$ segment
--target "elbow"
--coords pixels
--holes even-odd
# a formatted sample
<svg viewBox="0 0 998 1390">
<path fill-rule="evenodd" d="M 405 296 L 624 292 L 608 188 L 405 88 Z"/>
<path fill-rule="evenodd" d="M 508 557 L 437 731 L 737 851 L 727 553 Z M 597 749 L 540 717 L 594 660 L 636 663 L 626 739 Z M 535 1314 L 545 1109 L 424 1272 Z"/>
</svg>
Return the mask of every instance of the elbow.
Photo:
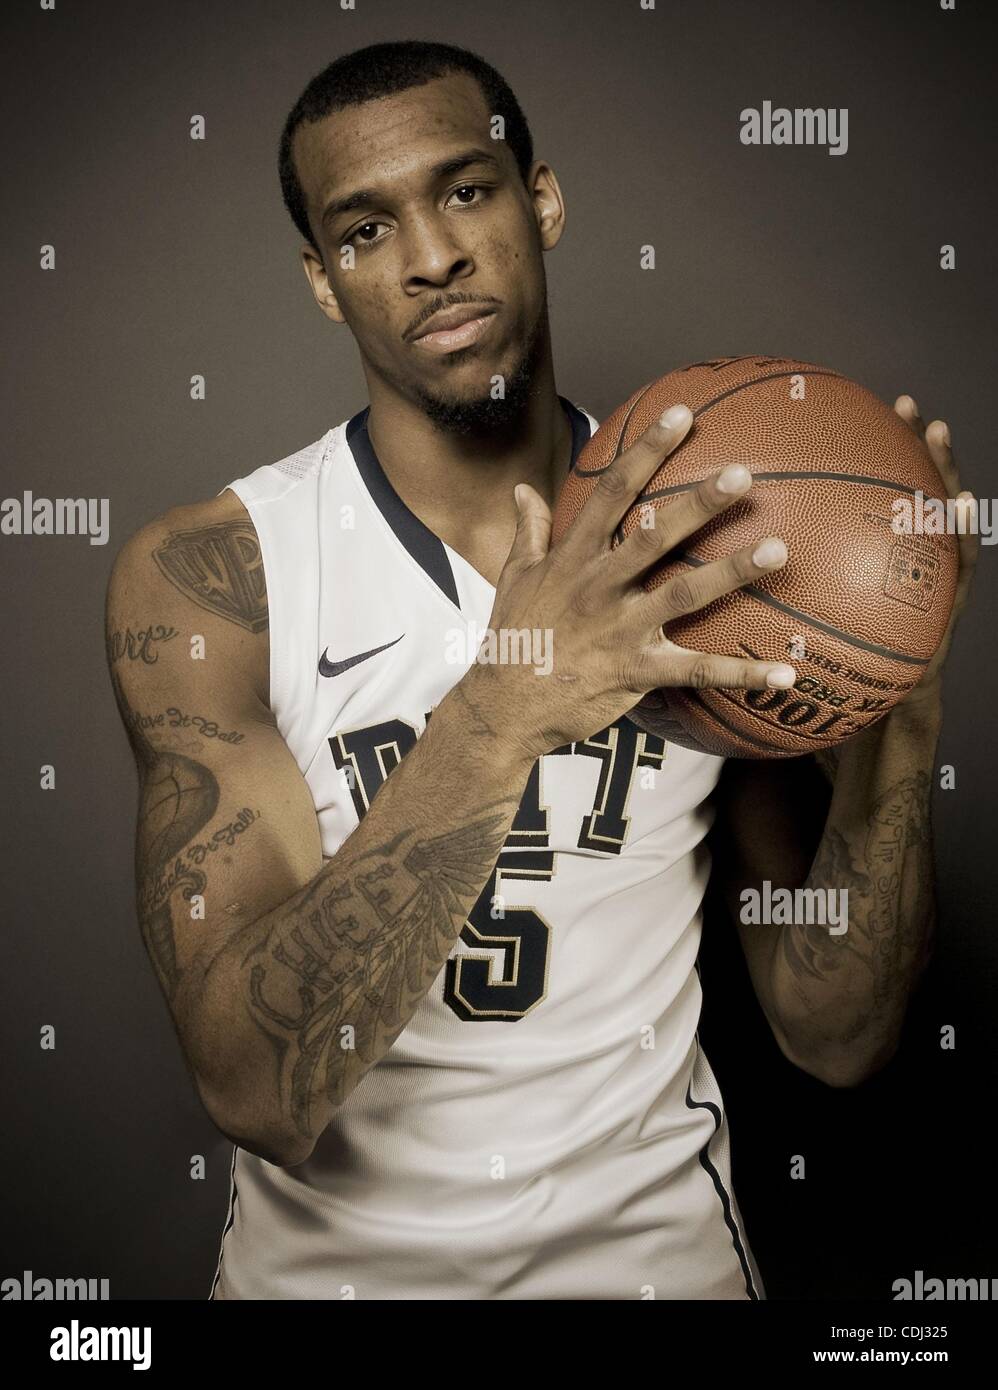
<svg viewBox="0 0 998 1390">
<path fill-rule="evenodd" d="M 885 1067 L 897 1052 L 898 1037 L 881 1035 L 875 1039 L 852 1035 L 848 1040 L 825 1036 L 820 1038 L 793 1036 L 781 1029 L 776 1035 L 781 1051 L 788 1060 L 811 1077 L 834 1089 L 851 1089 L 859 1086 L 870 1079 Z"/>
<path fill-rule="evenodd" d="M 825 1066 L 805 1068 L 810 1074 L 825 1085 L 834 1089 L 850 1089 L 859 1086 L 873 1075 L 875 1069 L 854 1063 L 837 1065 L 832 1067 Z"/>
<path fill-rule="evenodd" d="M 290 1168 L 305 1162 L 312 1155 L 315 1139 L 303 1134 L 282 1118 L 241 1112 L 231 1099 L 211 1092 L 199 1083 L 198 1090 L 202 1104 L 213 1124 L 231 1143 L 277 1167 Z"/>
<path fill-rule="evenodd" d="M 244 1137 L 237 1131 L 231 1131 L 216 1124 L 217 1128 L 234 1144 L 273 1165 L 282 1168 L 292 1168 L 304 1162 L 312 1155 L 314 1144 L 300 1135 L 291 1136 L 275 1134 L 269 1131 Z"/>
<path fill-rule="evenodd" d="M 868 1052 L 860 1048 L 842 1048 L 830 1049 L 804 1058 L 788 1054 L 791 1061 L 803 1071 L 832 1089 L 851 1089 L 859 1086 L 870 1079 L 883 1069 L 895 1054 L 896 1044 L 889 1047 Z"/>
</svg>

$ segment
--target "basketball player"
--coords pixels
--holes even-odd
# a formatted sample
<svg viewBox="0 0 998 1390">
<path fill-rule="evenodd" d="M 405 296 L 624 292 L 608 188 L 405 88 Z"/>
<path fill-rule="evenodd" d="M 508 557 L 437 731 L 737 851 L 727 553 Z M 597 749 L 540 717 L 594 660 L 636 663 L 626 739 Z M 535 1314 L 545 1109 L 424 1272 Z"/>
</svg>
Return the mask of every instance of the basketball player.
<svg viewBox="0 0 998 1390">
<path fill-rule="evenodd" d="M 715 791 L 725 883 L 826 884 L 854 889 L 847 945 L 817 928 L 753 928 L 744 941 L 756 991 L 784 1054 L 829 1085 L 852 1085 L 890 1056 L 931 923 L 928 780 L 939 721 L 938 662 L 909 701 L 839 753 L 831 804 L 817 850 L 799 816 L 799 787 L 826 789 L 813 760 L 729 764 L 644 734 L 626 716 L 646 692 L 659 686 L 788 686 L 793 668 L 681 650 L 663 638 L 662 624 L 781 566 L 787 549 L 777 536 L 646 595 L 641 574 L 752 484 L 734 463 L 614 550 L 615 525 L 692 423 L 681 401 L 614 463 L 565 541 L 549 549 L 551 505 L 597 420 L 555 390 L 542 258 L 563 232 L 565 207 L 552 168 L 533 158 L 529 131 L 512 92 L 488 64 L 460 49 L 413 42 L 376 45 L 340 59 L 311 83 L 286 122 L 280 176 L 319 309 L 357 339 L 370 403 L 306 447 L 142 528 L 117 556 L 106 605 L 114 688 L 139 765 L 138 902 L 143 934 L 201 1099 L 233 1147 L 229 1212 L 211 1295 L 214 1299 L 758 1299 L 765 1295 L 733 1193 L 723 1101 L 697 1036 L 701 997 L 696 965 Z M 486 662 L 474 660 L 484 630 L 550 635 L 552 654 Z M 884 798 L 897 810 L 892 887 L 869 890 Z M 944 426 L 935 423 L 926 442 L 952 480 Z"/>
</svg>

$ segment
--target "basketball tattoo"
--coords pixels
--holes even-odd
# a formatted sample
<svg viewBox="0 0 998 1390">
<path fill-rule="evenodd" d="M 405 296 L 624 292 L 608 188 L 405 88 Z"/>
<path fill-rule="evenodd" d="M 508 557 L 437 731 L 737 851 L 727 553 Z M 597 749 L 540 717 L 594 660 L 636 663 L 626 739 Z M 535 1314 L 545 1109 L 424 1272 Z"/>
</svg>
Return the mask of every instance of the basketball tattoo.
<svg viewBox="0 0 998 1390">
<path fill-rule="evenodd" d="M 158 736 L 173 725 L 164 723 L 164 712 L 144 716 L 130 706 L 116 671 L 112 668 L 112 686 L 138 767 L 140 782 L 140 804 L 135 847 L 136 904 L 142 935 L 166 996 L 174 998 L 180 978 L 172 914 L 178 902 L 189 904 L 195 895 L 203 895 L 209 882 L 204 865 L 220 848 L 230 846 L 259 816 L 259 812 L 243 807 L 235 818 L 203 840 L 199 838 L 216 814 L 220 798 L 219 784 L 211 771 L 197 760 L 170 747 L 155 747 L 146 730 Z"/>
</svg>

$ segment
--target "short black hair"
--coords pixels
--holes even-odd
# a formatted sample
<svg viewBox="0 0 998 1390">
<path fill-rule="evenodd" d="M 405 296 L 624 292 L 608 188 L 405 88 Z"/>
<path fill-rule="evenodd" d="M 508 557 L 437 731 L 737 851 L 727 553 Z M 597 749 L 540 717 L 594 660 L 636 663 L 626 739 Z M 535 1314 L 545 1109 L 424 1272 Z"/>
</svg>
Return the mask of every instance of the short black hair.
<svg viewBox="0 0 998 1390">
<path fill-rule="evenodd" d="M 375 43 L 337 58 L 309 82 L 285 121 L 279 147 L 279 173 L 284 202 L 297 229 L 309 244 L 315 243 L 308 221 L 304 195 L 291 154 L 294 135 L 302 124 L 316 122 L 335 111 L 421 85 L 455 70 L 468 73 L 479 83 L 489 114 L 503 117 L 505 136 L 524 182 L 533 161 L 533 144 L 529 126 L 514 93 L 500 74 L 480 56 L 468 50 L 444 43 L 411 40 Z"/>
</svg>

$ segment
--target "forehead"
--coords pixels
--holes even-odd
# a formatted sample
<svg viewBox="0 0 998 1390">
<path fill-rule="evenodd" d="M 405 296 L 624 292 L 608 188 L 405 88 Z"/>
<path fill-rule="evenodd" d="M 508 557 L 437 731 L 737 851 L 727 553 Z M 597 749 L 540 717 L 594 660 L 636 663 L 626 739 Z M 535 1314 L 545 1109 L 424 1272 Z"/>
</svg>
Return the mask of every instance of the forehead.
<svg viewBox="0 0 998 1390">
<path fill-rule="evenodd" d="M 333 195 L 377 183 L 394 184 L 418 179 L 422 170 L 459 149 L 475 145 L 494 150 L 500 159 L 503 141 L 491 141 L 490 117 L 480 85 L 466 72 L 452 72 L 424 84 L 331 113 L 318 122 L 304 125 L 296 132 L 293 149 L 298 177 L 311 209 L 321 208 Z"/>
</svg>

